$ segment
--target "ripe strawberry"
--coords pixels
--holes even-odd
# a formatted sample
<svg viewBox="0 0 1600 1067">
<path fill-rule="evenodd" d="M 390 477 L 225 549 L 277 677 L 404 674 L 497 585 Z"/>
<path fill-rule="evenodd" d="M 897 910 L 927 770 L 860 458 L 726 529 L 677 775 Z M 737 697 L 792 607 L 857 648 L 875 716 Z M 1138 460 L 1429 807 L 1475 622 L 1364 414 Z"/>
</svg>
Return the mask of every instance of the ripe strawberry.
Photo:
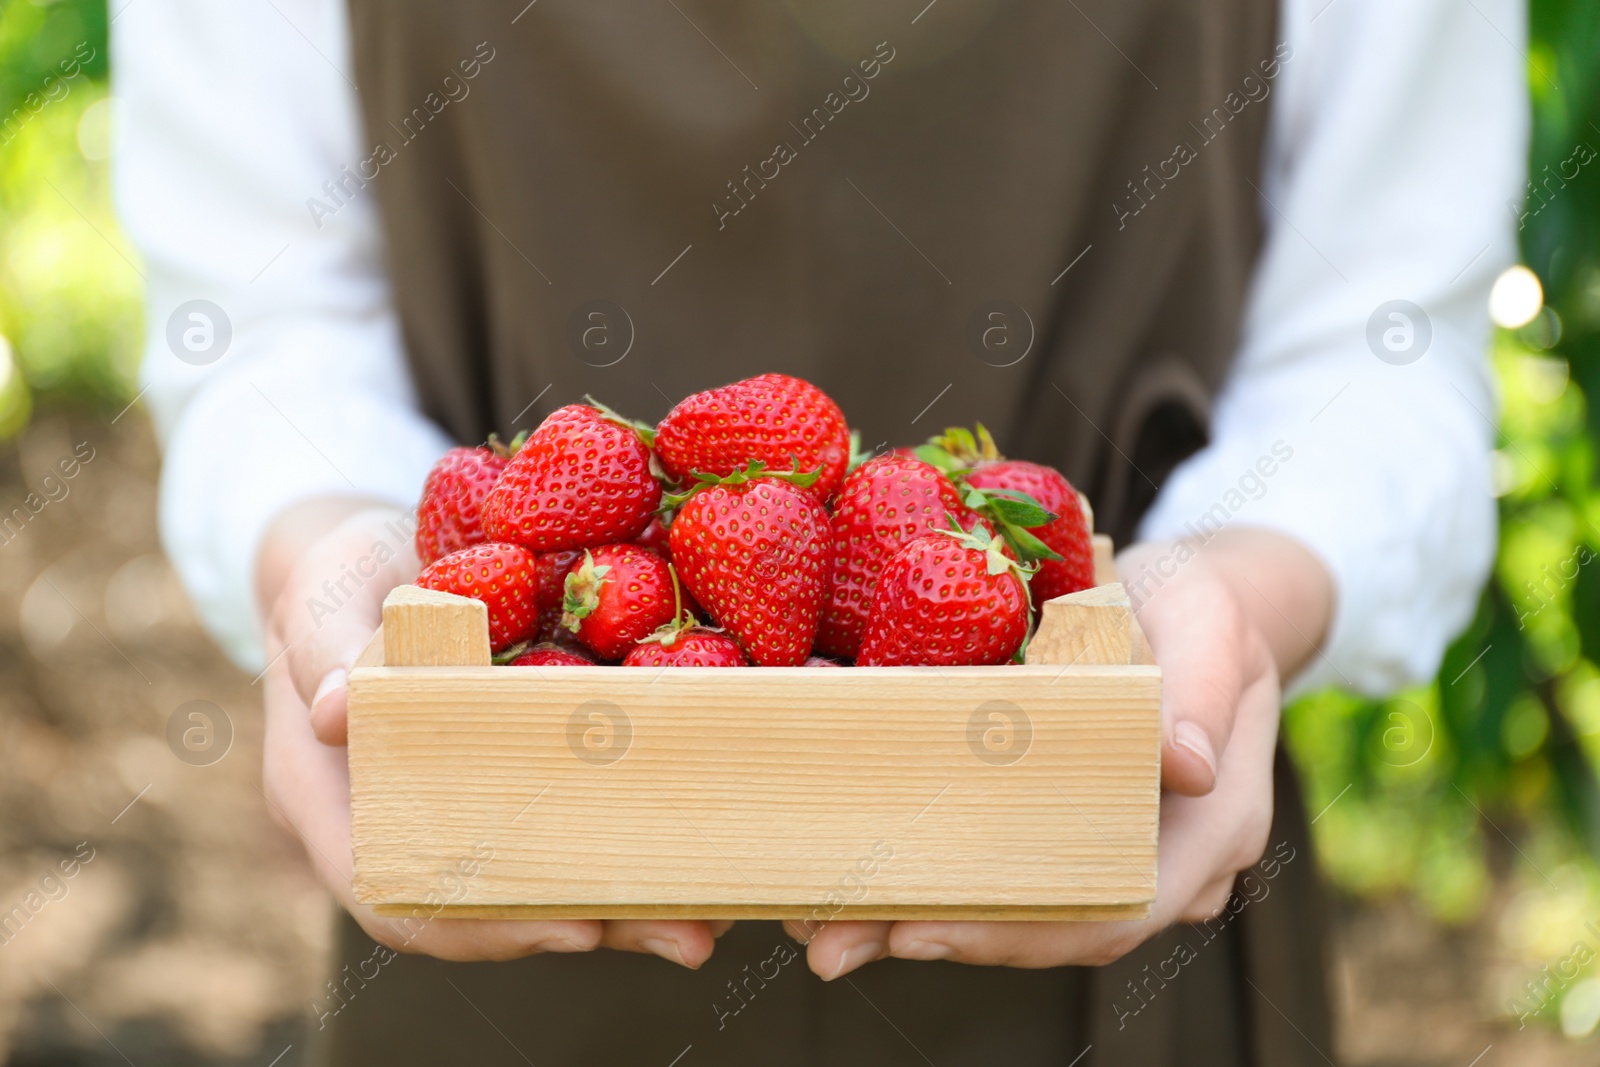
<svg viewBox="0 0 1600 1067">
<path fill-rule="evenodd" d="M 530 637 L 537 619 L 535 604 L 536 566 L 534 555 L 516 544 L 490 543 L 468 547 L 446 555 L 423 569 L 416 582 L 418 586 L 478 599 L 487 605 L 491 650 L 498 651 Z"/>
<path fill-rule="evenodd" d="M 631 543 L 638 545 L 658 554 L 670 563 L 672 559 L 669 540 L 668 525 L 659 514 L 654 516 L 644 532 Z M 690 593 L 680 586 L 679 591 L 683 611 L 698 617 L 707 614 Z"/>
<path fill-rule="evenodd" d="M 1026 637 L 1031 615 L 1025 580 L 1018 565 L 1005 554 L 1003 540 L 977 522 L 970 533 L 924 534 L 906 543 L 880 573 L 857 661 L 860 666 L 951 665 L 998 665 L 1013 657 Z"/>
<path fill-rule="evenodd" d="M 565 580 L 563 625 L 578 636 L 579 641 L 605 659 L 621 659 L 642 639 L 673 618 L 676 608 L 669 564 L 657 554 L 634 544 L 619 544 L 584 552 L 584 560 L 570 571 Z"/>
<path fill-rule="evenodd" d="M 643 532 L 634 539 L 633 543 L 652 550 L 670 561 L 670 548 L 668 538 L 668 527 L 660 514 L 653 516 Z"/>
<path fill-rule="evenodd" d="M 850 435 L 842 412 L 826 394 L 808 382 L 782 374 L 765 374 L 690 396 L 675 406 L 658 426 L 655 447 L 665 471 L 682 482 L 696 472 L 722 477 L 757 460 L 773 470 L 821 471 L 811 490 L 819 499 L 828 500 L 842 483 L 850 457 Z"/>
<path fill-rule="evenodd" d="M 994 524 L 1023 559 L 1041 563 L 1030 584 L 1035 604 L 1095 585 L 1091 531 L 1078 494 L 1065 477 L 1051 467 L 1001 456 L 991 435 L 981 423 L 974 432 L 956 426 L 918 449 L 918 455 L 944 470 L 967 488 L 963 498 L 970 506 L 979 507 L 986 520 Z M 1027 517 L 1031 503 L 1040 506 L 1049 515 Z"/>
<path fill-rule="evenodd" d="M 535 636 L 537 640 L 576 643 L 571 633 L 561 626 L 566 576 L 583 557 L 583 550 L 570 549 L 536 554 L 536 604 L 538 615 Z"/>
<path fill-rule="evenodd" d="M 517 443 L 509 450 L 492 438 L 489 446 L 451 448 L 439 459 L 428 474 L 417 510 L 417 528 L 414 539 L 417 555 L 424 566 L 454 551 L 483 542 L 487 539 L 481 527 L 483 502 L 506 466 Z"/>
<path fill-rule="evenodd" d="M 593 659 L 570 648 L 548 643 L 541 643 L 532 646 L 511 661 L 510 666 L 592 666 L 597 664 Z"/>
<path fill-rule="evenodd" d="M 644 531 L 660 499 L 660 487 L 650 473 L 650 449 L 635 428 L 588 405 L 567 405 L 546 418 L 512 459 L 483 504 L 483 529 L 490 538 L 517 543 L 534 551 L 592 547 L 630 540 Z"/>
<path fill-rule="evenodd" d="M 718 623 L 730 632 L 757 666 L 791 666 L 801 664 L 810 652 L 818 624 L 829 565 L 828 514 L 813 495 L 778 477 L 761 474 L 759 463 L 695 491 L 679 509 L 669 531 L 673 560 L 688 589 Z"/>
<path fill-rule="evenodd" d="M 869 460 L 848 475 L 835 502 L 831 524 L 832 546 L 832 571 L 816 643 L 819 652 L 845 659 L 856 657 L 879 573 L 896 551 L 913 537 L 936 530 L 948 529 L 951 516 L 965 529 L 971 526 L 975 516 L 962 502 L 959 488 L 939 469 L 920 460 L 899 455 L 888 455 Z"/>
<path fill-rule="evenodd" d="M 633 648 L 621 664 L 626 667 L 657 667 L 680 666 L 715 667 L 742 667 L 750 665 L 738 643 L 726 634 L 719 631 L 691 625 L 680 630 L 674 629 L 671 636 L 646 638 Z"/>
<path fill-rule="evenodd" d="M 1092 537 L 1077 492 L 1064 476 L 1051 467 L 1020 460 L 1001 460 L 981 463 L 965 475 L 966 484 L 982 489 L 1001 489 L 1026 493 L 1057 517 L 1046 525 L 1031 528 L 1029 532 L 1062 557 L 1058 560 L 1043 559 L 1031 580 L 1032 598 L 1037 605 L 1059 596 L 1089 588 L 1095 584 Z"/>
</svg>

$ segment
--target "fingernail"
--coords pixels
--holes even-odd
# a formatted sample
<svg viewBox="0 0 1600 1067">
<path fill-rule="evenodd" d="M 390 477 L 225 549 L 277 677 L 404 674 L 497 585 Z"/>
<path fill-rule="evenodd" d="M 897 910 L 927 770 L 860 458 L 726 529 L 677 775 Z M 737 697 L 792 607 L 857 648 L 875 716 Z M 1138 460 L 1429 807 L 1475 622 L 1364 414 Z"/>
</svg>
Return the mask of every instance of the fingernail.
<svg viewBox="0 0 1600 1067">
<path fill-rule="evenodd" d="M 1216 772 L 1216 758 L 1210 741 L 1205 731 L 1193 722 L 1183 721 L 1176 724 L 1173 733 L 1173 743 L 1188 750 L 1203 761 L 1214 776 Z"/>
<path fill-rule="evenodd" d="M 558 936 L 539 943 L 534 946 L 537 951 L 544 952 L 589 952 L 590 946 L 584 945 L 565 937 Z"/>
<path fill-rule="evenodd" d="M 917 960 L 939 960 L 948 958 L 953 954 L 950 946 L 943 943 L 917 940 L 909 943 L 901 949 L 897 955 L 902 958 Z"/>
<path fill-rule="evenodd" d="M 641 940 L 640 945 L 650 952 L 682 966 L 689 967 L 677 942 L 667 939 L 649 938 Z"/>
<path fill-rule="evenodd" d="M 865 964 L 881 957 L 886 947 L 882 941 L 868 941 L 849 948 L 842 954 L 833 972 L 825 977 L 826 981 L 831 981 Z"/>
<path fill-rule="evenodd" d="M 347 681 L 347 672 L 341 668 L 335 668 L 326 675 L 319 684 L 311 703 L 313 709 L 320 703 L 325 696 L 337 689 L 345 686 Z"/>
</svg>

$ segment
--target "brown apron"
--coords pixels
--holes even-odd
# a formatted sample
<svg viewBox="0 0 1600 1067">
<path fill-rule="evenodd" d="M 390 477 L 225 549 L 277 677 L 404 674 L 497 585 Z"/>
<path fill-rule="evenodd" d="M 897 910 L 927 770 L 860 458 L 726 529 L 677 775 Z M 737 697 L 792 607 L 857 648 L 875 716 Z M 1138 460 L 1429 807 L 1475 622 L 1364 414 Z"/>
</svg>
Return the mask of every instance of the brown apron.
<svg viewBox="0 0 1600 1067">
<path fill-rule="evenodd" d="M 1257 191 L 1271 88 L 1288 50 L 1275 48 L 1276 0 L 913 0 L 906 4 L 520 1 L 349 2 L 368 150 L 307 208 L 324 217 L 355 196 L 376 196 L 411 369 L 426 411 L 463 442 L 511 432 L 588 393 L 635 417 L 656 419 L 686 393 L 769 370 L 813 379 L 838 401 L 869 448 L 916 442 L 947 425 L 986 422 L 1009 453 L 1058 465 L 1095 501 L 1098 525 L 1125 542 L 1163 477 L 1204 440 L 1210 403 L 1229 366 L 1261 228 Z M 1294 784 L 1281 764 L 1276 836 L 1297 857 L 1277 869 L 1268 893 L 1210 932 L 1176 928 L 1111 968 L 1023 971 L 884 961 L 830 986 L 810 976 L 775 924 L 741 923 L 695 975 L 655 959 L 608 953 L 473 966 L 398 958 L 323 1020 L 325 1062 L 640 1064 L 796 1063 L 1072 1064 L 1145 1063 L 1316 1063 L 1328 1046 L 1312 863 Z M 372 944 L 346 922 L 346 960 L 368 959 Z"/>
</svg>

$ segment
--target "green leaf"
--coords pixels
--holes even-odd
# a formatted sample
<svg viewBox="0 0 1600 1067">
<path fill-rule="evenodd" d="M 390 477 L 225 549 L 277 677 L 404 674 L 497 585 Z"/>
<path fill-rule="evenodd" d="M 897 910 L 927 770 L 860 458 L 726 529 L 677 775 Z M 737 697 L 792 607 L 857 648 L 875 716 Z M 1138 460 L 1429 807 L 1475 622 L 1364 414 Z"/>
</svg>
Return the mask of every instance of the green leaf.
<svg viewBox="0 0 1600 1067">
<path fill-rule="evenodd" d="M 850 430 L 849 435 L 849 459 L 846 474 L 853 472 L 870 459 L 874 457 L 872 453 L 862 452 L 861 447 L 861 439 L 859 430 Z"/>
<path fill-rule="evenodd" d="M 962 464 L 947 450 L 937 444 L 923 444 L 914 450 L 917 458 L 948 473 L 962 469 Z"/>
<path fill-rule="evenodd" d="M 1045 560 L 1061 560 L 1061 556 L 1025 528 L 1011 523 L 1002 523 L 1002 534 L 1020 559 L 1027 564 Z"/>
<path fill-rule="evenodd" d="M 1055 520 L 1058 516 L 1044 508 L 1025 494 L 1020 494 L 1016 497 L 998 495 L 995 491 L 989 491 L 990 499 L 987 510 L 1003 522 L 1029 528 L 1047 525 Z"/>
<path fill-rule="evenodd" d="M 584 399 L 587 404 L 598 411 L 603 417 L 617 424 L 634 430 L 648 448 L 653 448 L 656 436 L 656 426 L 643 421 L 631 419 L 621 415 L 603 403 L 586 394 Z"/>
<path fill-rule="evenodd" d="M 1054 521 L 1058 516 L 1041 505 L 1030 495 L 1024 492 L 1006 489 L 969 487 L 964 500 L 968 506 L 998 521 L 1026 527 L 1042 526 Z"/>
<path fill-rule="evenodd" d="M 492 665 L 509 665 L 517 658 L 529 650 L 533 646 L 533 641 L 524 641 L 513 645 L 492 656 L 491 661 Z"/>
</svg>

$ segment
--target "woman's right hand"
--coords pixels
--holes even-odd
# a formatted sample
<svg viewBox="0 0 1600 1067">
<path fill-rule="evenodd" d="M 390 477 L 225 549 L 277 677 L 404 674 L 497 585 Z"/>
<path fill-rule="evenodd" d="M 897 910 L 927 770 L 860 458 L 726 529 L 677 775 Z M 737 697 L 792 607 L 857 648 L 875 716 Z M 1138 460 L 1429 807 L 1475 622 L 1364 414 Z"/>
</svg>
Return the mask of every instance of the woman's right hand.
<svg viewBox="0 0 1600 1067">
<path fill-rule="evenodd" d="M 420 568 L 410 538 L 410 519 L 397 508 L 359 500 L 311 500 L 286 509 L 267 532 L 257 562 L 257 593 L 266 615 L 265 728 L 263 790 L 274 816 L 304 843 L 309 859 L 331 893 L 372 938 L 392 949 L 452 960 L 506 960 L 541 952 L 589 951 L 599 946 L 651 954 L 696 969 L 711 955 L 715 938 L 731 924 L 675 920 L 606 921 L 590 920 L 542 921 L 441 918 L 420 907 L 414 918 L 384 918 L 354 900 L 350 791 L 346 752 L 347 673 L 381 622 L 382 602 L 390 588 L 413 581 Z"/>
</svg>

